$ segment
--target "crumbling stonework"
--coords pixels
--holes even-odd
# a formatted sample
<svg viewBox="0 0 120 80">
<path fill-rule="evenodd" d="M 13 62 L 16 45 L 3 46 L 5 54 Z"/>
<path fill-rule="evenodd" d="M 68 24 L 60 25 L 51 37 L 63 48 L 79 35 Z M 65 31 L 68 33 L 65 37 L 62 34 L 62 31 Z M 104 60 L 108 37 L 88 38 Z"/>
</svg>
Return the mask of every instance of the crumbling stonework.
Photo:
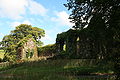
<svg viewBox="0 0 120 80">
<path fill-rule="evenodd" d="M 18 47 L 18 52 L 17 50 L 18 54 L 18 58 L 20 59 L 33 58 L 37 58 L 38 56 L 37 48 L 36 44 L 31 37 L 30 39 L 29 39 L 20 47 Z"/>
</svg>

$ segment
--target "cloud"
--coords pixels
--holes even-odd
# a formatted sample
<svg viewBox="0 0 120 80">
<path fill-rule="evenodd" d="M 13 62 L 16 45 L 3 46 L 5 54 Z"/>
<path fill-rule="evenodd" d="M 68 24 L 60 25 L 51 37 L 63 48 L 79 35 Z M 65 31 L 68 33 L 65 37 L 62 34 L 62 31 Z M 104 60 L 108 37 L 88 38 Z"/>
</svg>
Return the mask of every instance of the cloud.
<svg viewBox="0 0 120 80">
<path fill-rule="evenodd" d="M 2 38 L 0 38 L 0 43 L 2 40 Z"/>
<path fill-rule="evenodd" d="M 0 33 L 0 36 L 4 36 L 4 34 L 2 33 Z"/>
<path fill-rule="evenodd" d="M 2 37 L 6 35 L 2 34 L 4 33 L 0 33 L 0 41 L 2 41 Z"/>
<path fill-rule="evenodd" d="M 0 0 L 0 16 L 3 17 L 7 17 L 15 19 L 19 19 L 23 17 L 20 15 L 24 15 L 26 11 L 25 7 L 28 6 L 27 0 Z"/>
<path fill-rule="evenodd" d="M 24 24 L 32 25 L 32 23 L 30 21 L 26 20 L 21 23 Z"/>
<path fill-rule="evenodd" d="M 11 23 L 11 27 L 15 28 L 17 26 L 21 24 L 25 24 L 32 25 L 32 23 L 30 21 L 26 20 L 22 21 L 24 22 L 16 22 L 18 21 Z"/>
<path fill-rule="evenodd" d="M 49 40 L 47 41 L 52 41 L 52 38 L 47 34 L 46 33 L 44 38 L 43 36 L 41 39 L 42 41 Z"/>
<path fill-rule="evenodd" d="M 45 37 L 42 37 L 41 40 L 44 44 L 44 45 L 56 43 L 55 42 L 56 35 L 52 33 L 54 33 L 54 30 L 50 29 L 51 30 L 45 30 Z M 54 37 L 54 35 L 55 35 L 55 36 Z"/>
<path fill-rule="evenodd" d="M 70 23 L 70 19 L 69 18 L 68 20 L 69 16 L 65 11 L 60 11 L 62 12 L 56 12 L 56 14 L 54 14 L 58 17 L 55 17 L 51 18 L 52 21 L 60 23 L 61 25 L 70 26 L 70 27 L 73 26 L 73 23 Z"/>
<path fill-rule="evenodd" d="M 42 37 L 41 40 L 43 41 L 47 40 L 48 41 L 53 41 L 52 36 L 51 38 L 51 33 L 55 32 L 52 30 L 45 30 L 45 37 Z"/>
<path fill-rule="evenodd" d="M 49 44 L 54 43 L 54 38 L 52 38 L 49 34 L 45 34 L 45 37 L 42 37 L 41 40 L 45 46 L 46 45 Z"/>
<path fill-rule="evenodd" d="M 32 15 L 33 14 L 40 15 L 44 16 L 46 14 L 47 10 L 46 8 L 45 8 L 40 4 L 32 0 L 28 2 L 30 3 L 29 9 Z"/>
<path fill-rule="evenodd" d="M 43 6 L 39 3 L 38 3 L 33 0 L 0 0 L 0 17 L 6 17 L 12 19 L 19 19 L 23 18 L 24 15 L 26 15 L 26 12 L 29 11 L 29 13 L 33 14 L 37 15 L 35 14 L 42 16 L 45 14 L 46 14 L 47 10 L 47 9 L 43 7 L 45 6 Z"/>
</svg>

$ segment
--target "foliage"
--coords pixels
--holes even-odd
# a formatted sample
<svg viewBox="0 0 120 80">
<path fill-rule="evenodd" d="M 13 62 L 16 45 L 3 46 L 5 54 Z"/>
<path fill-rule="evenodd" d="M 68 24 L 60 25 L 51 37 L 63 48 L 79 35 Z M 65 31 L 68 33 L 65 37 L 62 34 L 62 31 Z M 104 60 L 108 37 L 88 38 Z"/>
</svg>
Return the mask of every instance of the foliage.
<svg viewBox="0 0 120 80">
<path fill-rule="evenodd" d="M 31 36 L 33 35 L 27 35 L 29 36 L 25 37 L 22 39 L 17 43 L 17 47 L 20 47 L 24 45 L 28 40 L 29 39 L 31 39 L 36 43 L 35 39 Z"/>
<path fill-rule="evenodd" d="M 64 56 L 60 54 L 62 53 L 60 52 L 65 51 L 65 53 L 69 53 L 67 54 L 69 58 L 71 55 L 73 57 L 77 55 L 75 55 L 76 51 L 76 40 L 78 36 L 78 31 L 76 30 L 70 29 L 66 32 L 64 32 L 62 33 L 57 35 L 56 41 L 57 51 L 59 54 L 59 56 Z M 65 50 L 64 48 L 65 46 Z M 74 54 L 74 55 L 73 56 L 73 54 Z"/>
<path fill-rule="evenodd" d="M 34 50 L 32 50 L 28 49 L 26 53 L 26 58 L 32 58 L 33 54 L 34 54 Z"/>
<path fill-rule="evenodd" d="M 0 59 L 3 59 L 4 58 L 4 54 L 5 54 L 4 50 L 1 50 L 0 48 Z"/>
<path fill-rule="evenodd" d="M 0 79 L 4 80 L 4 79 L 6 80 L 8 77 L 8 80 L 34 80 L 32 79 L 39 80 L 107 80 L 105 79 L 110 80 L 114 80 L 114 76 L 109 75 L 109 76 L 104 77 L 101 75 L 95 75 L 96 74 L 101 74 L 99 73 L 104 74 L 104 73 L 108 74 L 111 74 L 112 70 L 112 68 L 111 64 L 106 63 L 106 65 L 104 66 L 100 66 L 96 64 L 98 62 L 95 60 L 88 60 L 90 59 L 86 60 L 77 59 L 71 60 L 60 59 L 58 60 L 51 60 L 39 61 L 27 62 L 16 64 L 11 65 L 5 68 L 0 69 L 2 71 L 3 69 L 3 72 L 0 73 L 1 76 Z M 9 75 L 10 76 L 5 76 L 5 75 Z M 89 73 L 90 75 L 87 74 Z M 91 74 L 95 74 L 93 75 Z"/>
<path fill-rule="evenodd" d="M 58 52 L 57 50 L 57 53 L 52 57 L 46 59 L 50 60 L 48 59 L 53 60 L 66 59 L 71 59 L 69 55 L 66 51 L 63 50 L 63 51 Z"/>
<path fill-rule="evenodd" d="M 117 45 L 120 41 L 119 42 L 120 36 L 120 30 L 119 26 L 120 26 L 119 22 L 120 16 L 120 1 L 118 0 L 66 0 L 69 2 L 64 6 L 68 7 L 69 11 L 70 9 L 72 10 L 72 14 L 70 15 L 70 19 L 72 19 L 72 22 L 76 24 L 74 27 L 81 30 L 85 28 L 87 25 L 87 30 L 93 31 L 92 32 L 93 37 L 91 37 L 94 41 L 95 46 L 97 50 L 96 50 L 99 54 L 100 55 L 105 57 L 103 58 L 107 58 L 111 59 L 111 58 L 115 52 L 114 51 L 115 49 L 113 48 L 117 48 L 117 52 L 116 55 L 119 55 L 119 45 Z M 90 32 L 87 34 L 91 34 Z M 113 44 L 118 43 L 115 45 Z"/>
<path fill-rule="evenodd" d="M 51 56 L 55 54 L 56 54 L 56 45 L 54 44 L 51 44 L 41 47 L 38 48 L 38 55 L 41 56 Z"/>
<path fill-rule="evenodd" d="M 66 32 L 62 32 L 61 34 L 57 34 L 57 38 L 56 41 L 59 41 L 64 40 L 62 41 L 66 40 L 66 35 L 67 37 Z"/>
<path fill-rule="evenodd" d="M 64 52 L 68 55 L 64 55 L 68 57 L 66 58 L 73 58 L 71 59 L 76 58 L 80 58 L 78 59 L 83 58 L 90 58 L 88 59 L 92 58 L 90 59 L 94 58 L 98 58 L 97 57 L 95 53 L 94 54 L 93 56 L 93 51 L 90 51 L 91 48 L 90 48 L 86 46 L 90 46 L 91 44 L 91 47 L 93 43 L 91 42 L 94 37 L 93 31 L 89 30 L 91 29 L 85 28 L 86 29 L 79 30 L 75 30 L 71 29 L 66 32 L 62 33 L 57 35 L 56 44 L 57 48 L 57 52 L 60 53 L 59 57 L 61 54 L 61 52 L 66 51 Z M 66 46 L 65 51 L 63 47 Z M 92 50 L 94 50 L 93 48 Z M 79 51 L 80 49 L 80 53 Z M 65 36 L 66 35 L 68 36 Z"/>
<path fill-rule="evenodd" d="M 69 2 L 66 4 L 64 4 L 66 8 L 67 6 L 68 10 L 72 10 L 72 13 L 69 18 L 73 21 L 70 21 L 76 24 L 75 27 L 77 28 L 81 28 L 79 27 L 84 28 L 88 23 L 89 25 L 89 20 L 90 20 L 92 16 L 99 14 L 101 14 L 101 18 L 102 16 L 104 20 L 107 25 L 107 21 L 108 23 L 111 17 L 111 15 L 115 9 L 116 7 L 116 9 L 119 8 L 120 4 L 119 6 L 120 1 L 118 0 L 66 0 Z"/>
<path fill-rule="evenodd" d="M 6 54 L 4 55 L 7 57 L 4 57 L 8 60 L 12 60 L 13 57 L 13 61 L 15 59 L 17 47 L 19 47 L 23 45 L 27 40 L 29 38 L 33 38 L 33 40 L 37 43 L 39 44 L 37 45 L 42 45 L 38 43 L 42 42 L 40 40 L 41 37 L 44 37 L 45 31 L 42 29 L 35 27 L 30 26 L 32 25 L 22 24 L 18 26 L 17 26 L 15 30 L 11 31 L 12 32 L 8 35 L 4 36 L 4 37 L 1 43 L 3 48 L 4 48 Z"/>
<path fill-rule="evenodd" d="M 72 26 L 76 29 L 80 29 L 81 30 L 85 28 L 85 27 L 93 32 L 93 36 L 95 37 L 92 37 L 94 46 L 96 50 L 96 51 L 100 57 L 100 59 L 110 60 L 114 62 L 116 66 L 115 65 L 116 73 L 117 74 L 119 74 L 120 70 L 119 72 L 120 68 L 118 67 L 120 63 L 119 61 L 120 55 L 120 44 L 120 23 L 120 0 L 66 0 L 69 2 L 64 6 L 68 8 L 68 10 L 72 10 L 72 13 L 69 18 L 71 19 L 71 22 L 75 23 L 75 26 Z M 119 80 L 119 78 L 117 79 Z"/>
<path fill-rule="evenodd" d="M 56 43 L 56 48 L 58 53 L 61 51 L 63 51 L 63 47 L 67 38 L 66 35 L 67 37 L 66 32 L 62 32 L 61 34 L 57 34 Z"/>
</svg>

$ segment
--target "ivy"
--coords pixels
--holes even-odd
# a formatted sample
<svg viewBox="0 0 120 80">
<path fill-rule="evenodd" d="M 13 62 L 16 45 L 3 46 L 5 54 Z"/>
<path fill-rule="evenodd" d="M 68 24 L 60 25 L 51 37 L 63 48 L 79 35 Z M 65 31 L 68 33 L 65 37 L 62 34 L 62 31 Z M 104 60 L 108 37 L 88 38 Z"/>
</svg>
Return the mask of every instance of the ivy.
<svg viewBox="0 0 120 80">
<path fill-rule="evenodd" d="M 49 56 L 50 54 L 50 57 L 53 53 L 55 55 L 57 53 L 56 50 L 56 44 L 51 44 L 41 47 L 38 48 L 38 55 L 41 56 Z"/>
<path fill-rule="evenodd" d="M 9 58 L 7 57 L 12 56 L 14 57 L 12 57 L 10 58 L 16 59 L 18 58 L 13 56 L 14 55 L 18 56 L 17 55 L 17 52 L 18 48 L 23 46 L 29 39 L 31 39 L 35 42 L 37 46 L 41 46 L 42 44 L 41 40 L 40 42 L 41 37 L 44 37 L 45 35 L 45 31 L 42 29 L 35 27 L 30 26 L 32 25 L 22 24 L 18 26 L 16 26 L 15 30 L 11 31 L 12 32 L 8 35 L 4 36 L 4 37 L 2 41 L 1 43 L 0 41 L 0 46 L 1 44 L 3 49 L 4 49 L 6 56 L 6 58 L 5 59 L 9 61 Z M 37 53 L 37 51 L 33 51 L 36 53 Z"/>
<path fill-rule="evenodd" d="M 35 39 L 31 36 L 33 35 L 28 35 L 28 36 L 24 38 L 17 43 L 17 47 L 21 47 L 27 42 L 28 42 L 29 39 L 33 39 L 31 40 L 34 41 L 36 43 Z"/>
</svg>

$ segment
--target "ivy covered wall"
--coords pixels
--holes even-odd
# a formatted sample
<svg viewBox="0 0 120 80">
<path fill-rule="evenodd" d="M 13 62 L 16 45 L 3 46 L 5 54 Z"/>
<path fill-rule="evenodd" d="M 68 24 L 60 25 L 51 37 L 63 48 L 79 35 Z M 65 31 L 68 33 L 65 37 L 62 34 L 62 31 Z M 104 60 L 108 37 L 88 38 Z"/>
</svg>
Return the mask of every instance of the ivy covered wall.
<svg viewBox="0 0 120 80">
<path fill-rule="evenodd" d="M 17 55 L 18 59 L 34 58 L 37 58 L 38 56 L 37 48 L 36 43 L 34 39 L 29 37 L 27 37 L 23 39 L 18 43 L 17 51 L 18 57 Z"/>
<path fill-rule="evenodd" d="M 82 30 L 75 30 L 71 29 L 66 32 L 64 32 L 60 34 L 57 35 L 56 42 L 57 49 L 58 53 L 61 53 L 62 51 L 66 51 L 65 52 L 69 57 L 70 58 L 88 58 L 92 59 L 97 57 L 97 53 L 95 52 L 96 48 L 94 38 L 92 34 L 92 31 L 91 31 L 86 28 Z M 63 49 L 65 44 L 66 47 L 65 50 Z"/>
</svg>

